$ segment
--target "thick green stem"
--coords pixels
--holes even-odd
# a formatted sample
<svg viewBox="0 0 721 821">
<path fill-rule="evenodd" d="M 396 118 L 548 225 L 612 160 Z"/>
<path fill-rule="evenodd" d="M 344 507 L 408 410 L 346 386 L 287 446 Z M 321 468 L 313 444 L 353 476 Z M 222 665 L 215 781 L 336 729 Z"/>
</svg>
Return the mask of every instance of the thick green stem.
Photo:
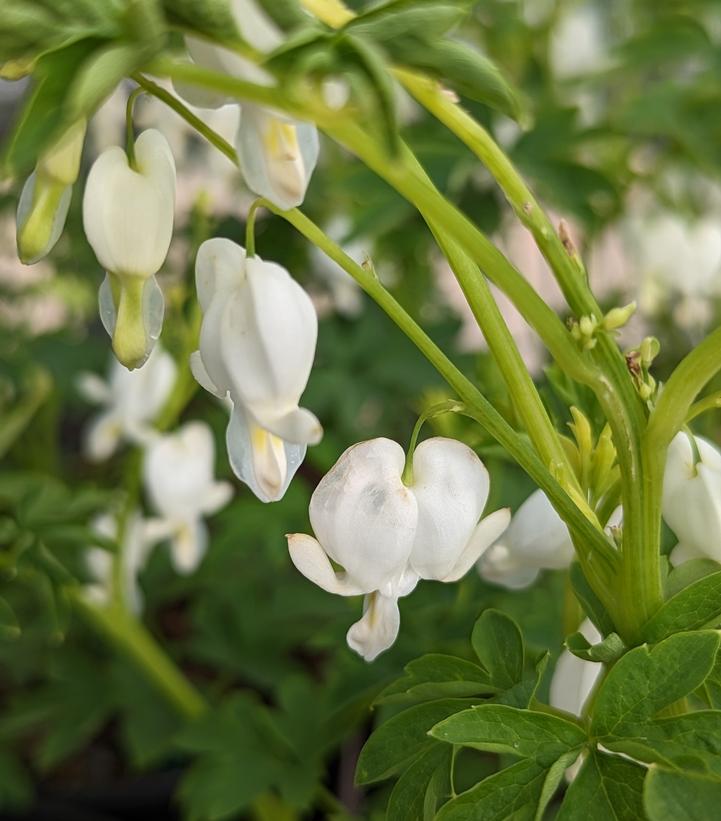
<svg viewBox="0 0 721 821">
<path fill-rule="evenodd" d="M 177 710 L 179 714 L 188 719 L 194 719 L 204 712 L 206 708 L 205 701 L 141 624 L 123 608 L 116 605 L 97 606 L 86 601 L 80 593 L 73 591 L 71 596 L 79 611 L 99 630 L 132 659 L 148 678 Z"/>
</svg>

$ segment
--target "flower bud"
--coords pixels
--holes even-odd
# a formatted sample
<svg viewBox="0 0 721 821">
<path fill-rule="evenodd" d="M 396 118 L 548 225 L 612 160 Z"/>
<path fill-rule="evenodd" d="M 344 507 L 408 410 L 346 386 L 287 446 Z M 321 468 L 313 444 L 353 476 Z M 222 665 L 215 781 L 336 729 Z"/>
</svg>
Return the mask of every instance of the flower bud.
<svg viewBox="0 0 721 821">
<path fill-rule="evenodd" d="M 142 133 L 136 142 L 133 163 L 120 147 L 112 147 L 103 152 L 95 162 L 88 176 L 83 204 L 83 218 L 86 235 L 100 263 L 108 272 L 99 294 L 101 319 L 113 342 L 113 348 L 119 360 L 130 369 L 140 367 L 146 360 L 160 333 L 164 306 L 162 294 L 154 276 L 165 261 L 172 234 L 175 193 L 175 166 L 168 143 L 161 133 L 151 129 Z"/>
<path fill-rule="evenodd" d="M 24 185 L 17 208 L 17 244 L 19 257 L 24 264 L 33 264 L 48 254 L 59 238 L 64 227 L 70 203 L 73 183 L 77 180 L 86 126 L 86 119 L 81 119 L 68 129 L 53 147 L 40 158 L 34 171 Z"/>
<path fill-rule="evenodd" d="M 409 594 L 421 578 L 448 582 L 458 580 L 507 526 L 509 518 L 508 510 L 499 510 L 479 522 L 490 489 L 487 471 L 472 449 L 454 440 L 437 437 L 422 442 L 413 455 L 413 480 L 407 487 L 402 481 L 405 459 L 401 446 L 387 439 L 375 439 L 350 447 L 318 485 L 310 501 L 310 519 L 317 538 L 302 534 L 288 535 L 290 556 L 297 569 L 313 582 L 329 592 L 347 596 L 365 594 L 364 615 L 347 633 L 348 645 L 370 662 L 395 641 L 400 621 L 397 599 Z M 330 559 L 345 568 L 337 574 Z"/>
<path fill-rule="evenodd" d="M 632 302 L 624 306 L 611 309 L 604 317 L 602 325 L 605 330 L 610 331 L 619 329 L 626 325 L 630 318 L 635 312 L 637 307 L 636 302 Z"/>
<path fill-rule="evenodd" d="M 226 437 L 230 462 L 235 473 L 262 501 L 275 501 L 283 496 L 292 476 L 304 457 L 306 446 L 320 441 L 322 429 L 316 417 L 309 411 L 299 407 L 300 397 L 306 387 L 313 361 L 317 336 L 317 318 L 310 298 L 284 268 L 256 257 L 247 258 L 243 248 L 226 239 L 214 238 L 203 243 L 196 259 L 196 283 L 199 301 L 204 314 L 200 337 L 200 349 L 191 356 L 191 368 L 197 381 L 210 392 L 232 401 L 233 409 Z"/>
</svg>

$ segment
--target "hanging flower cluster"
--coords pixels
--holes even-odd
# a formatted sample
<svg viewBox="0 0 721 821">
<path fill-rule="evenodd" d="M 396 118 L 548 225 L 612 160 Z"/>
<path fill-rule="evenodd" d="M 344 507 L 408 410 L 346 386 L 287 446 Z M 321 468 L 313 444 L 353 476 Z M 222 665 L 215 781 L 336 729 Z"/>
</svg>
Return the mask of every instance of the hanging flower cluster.
<svg viewBox="0 0 721 821">
<path fill-rule="evenodd" d="M 302 534 L 288 535 L 290 558 L 301 573 L 326 591 L 345 596 L 364 595 L 364 614 L 347 632 L 348 645 L 369 662 L 393 644 L 397 635 L 400 621 L 398 599 L 411 593 L 420 579 L 453 582 L 461 578 L 508 525 L 509 512 L 502 508 L 478 522 L 488 498 L 490 483 L 487 469 L 472 450 L 458 441 L 438 437 L 423 441 L 413 453 L 412 481 L 403 481 L 405 454 L 396 442 L 382 438 L 363 442 L 347 449 L 314 491 L 310 505 L 310 519 L 317 538 Z M 343 572 L 335 572 L 331 560 L 342 566 Z"/>
</svg>

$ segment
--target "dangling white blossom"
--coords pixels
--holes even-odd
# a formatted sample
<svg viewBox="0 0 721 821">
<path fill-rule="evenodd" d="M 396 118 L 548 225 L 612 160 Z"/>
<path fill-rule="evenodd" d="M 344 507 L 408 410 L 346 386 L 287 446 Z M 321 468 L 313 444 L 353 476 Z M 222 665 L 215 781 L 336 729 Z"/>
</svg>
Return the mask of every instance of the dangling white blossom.
<svg viewBox="0 0 721 821">
<path fill-rule="evenodd" d="M 82 149 L 86 130 L 86 122 L 84 118 L 74 123 L 60 138 L 50 150 L 40 157 L 35 169 L 23 187 L 17 208 L 17 243 L 19 259 L 26 264 L 33 264 L 47 255 L 57 243 L 65 224 L 72 194 L 72 187 L 78 176 Z"/>
<path fill-rule="evenodd" d="M 144 445 L 153 437 L 152 422 L 167 401 L 176 379 L 177 368 L 172 357 L 158 345 L 150 355 L 146 364 L 141 370 L 129 371 L 114 359 L 111 365 L 107 382 L 91 372 L 82 374 L 78 381 L 78 390 L 87 400 L 103 406 L 103 410 L 91 423 L 84 437 L 85 454 L 91 461 L 99 462 L 109 458 L 116 450 L 121 441 Z"/>
<path fill-rule="evenodd" d="M 147 521 L 146 536 L 150 542 L 169 539 L 172 561 L 178 573 L 189 574 L 197 568 L 207 549 L 208 535 L 204 517 L 214 514 L 228 503 L 232 495 L 231 483 L 214 480 L 214 465 L 215 449 L 211 430 L 204 422 L 188 422 L 174 433 L 157 437 L 149 446 L 146 452 L 143 470 L 144 483 L 150 503 L 158 517 Z"/>
<path fill-rule="evenodd" d="M 164 308 L 163 295 L 154 277 L 166 258 L 172 234 L 175 196 L 175 165 L 167 140 L 160 132 L 149 128 L 135 141 L 133 163 L 119 146 L 107 149 L 97 158 L 88 175 L 83 204 L 83 218 L 85 233 L 99 261 L 108 273 L 99 292 L 100 313 L 104 326 L 113 339 L 113 348 L 119 360 L 128 368 L 138 368 L 144 363 L 160 334 Z"/>
<path fill-rule="evenodd" d="M 369 662 L 395 642 L 400 622 L 398 599 L 410 593 L 421 578 L 447 582 L 458 581 L 509 523 L 508 510 L 499 510 L 479 521 L 489 493 L 489 475 L 474 451 L 458 441 L 437 437 L 426 440 L 417 447 L 413 457 L 413 479 L 407 487 L 402 480 L 405 458 L 402 447 L 385 437 L 364 442 L 347 449 L 317 487 L 310 501 L 310 518 L 316 538 L 303 534 L 288 535 L 290 557 L 300 572 L 323 589 L 342 596 L 365 594 L 363 617 L 347 631 L 347 644 Z M 342 566 L 343 572 L 335 572 L 331 560 Z"/>
<path fill-rule="evenodd" d="M 117 545 L 120 552 L 122 596 L 126 607 L 136 615 L 141 612 L 143 604 L 142 593 L 138 584 L 138 575 L 144 565 L 148 555 L 149 543 L 146 537 L 145 523 L 137 510 L 128 516 L 124 526 L 124 537 L 122 545 Z M 90 547 L 85 555 L 86 565 L 92 580 L 84 589 L 84 594 L 88 600 L 97 605 L 103 606 L 110 603 L 113 590 L 113 554 L 99 547 Z M 109 513 L 98 516 L 91 524 L 91 528 L 104 538 L 112 540 L 117 539 L 118 529 L 118 520 L 116 515 Z"/>
<path fill-rule="evenodd" d="M 311 299 L 282 266 L 253 257 L 247 258 L 244 249 L 227 239 L 215 238 L 202 243 L 196 262 L 196 287 L 203 314 L 199 349 L 191 357 L 191 369 L 197 381 L 208 391 L 233 403 L 226 437 L 229 459 L 234 472 L 263 502 L 275 501 L 283 496 L 293 475 L 304 458 L 306 446 L 320 441 L 322 429 L 316 417 L 298 404 L 307 383 L 313 361 L 317 336 L 317 319 Z"/>
<path fill-rule="evenodd" d="M 282 209 L 290 209 L 302 203 L 318 157 L 319 145 L 317 129 L 312 124 L 299 121 L 257 104 L 247 102 L 242 104 L 240 120 L 235 142 L 240 167 L 249 188 L 256 194 L 267 199 Z M 210 44 L 197 38 L 187 37 L 186 44 L 193 61 L 203 67 L 261 85 L 273 86 L 276 80 L 270 73 L 252 61 L 230 50 Z M 262 54 L 267 54 L 282 44 L 284 37 L 283 33 L 260 7 L 251 0 L 235 0 L 230 6 L 241 37 Z M 227 96 L 189 88 L 185 85 L 177 90 L 191 103 L 200 107 L 217 107 L 232 101 Z"/>
<path fill-rule="evenodd" d="M 484 579 L 511 589 L 521 589 L 533 583 L 542 569 L 561 569 L 569 566 L 574 556 L 574 549 L 568 529 L 556 512 L 544 492 L 538 489 L 528 497 L 515 513 L 506 532 L 483 556 L 479 564 L 479 572 Z"/>
<path fill-rule="evenodd" d="M 721 563 L 721 451 L 710 442 L 701 437 L 694 437 L 695 451 L 688 434 L 681 432 L 676 435 L 669 446 L 664 476 L 662 511 L 663 517 L 678 539 L 678 543 L 671 556 L 672 564 L 678 564 L 691 558 L 707 557 Z"/>
</svg>

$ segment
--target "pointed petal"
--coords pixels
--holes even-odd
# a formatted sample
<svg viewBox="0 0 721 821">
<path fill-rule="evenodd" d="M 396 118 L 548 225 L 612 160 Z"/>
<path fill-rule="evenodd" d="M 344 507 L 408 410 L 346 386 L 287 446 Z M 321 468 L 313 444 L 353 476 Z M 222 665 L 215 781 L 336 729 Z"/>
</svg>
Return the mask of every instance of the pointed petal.
<svg viewBox="0 0 721 821">
<path fill-rule="evenodd" d="M 188 575 L 194 572 L 199 565 L 207 550 L 208 542 L 208 536 L 207 529 L 203 521 L 199 519 L 190 519 L 180 525 L 176 531 L 171 543 L 171 559 L 176 572 L 181 575 Z"/>
<path fill-rule="evenodd" d="M 463 577 L 478 560 L 481 556 L 501 535 L 507 528 L 511 520 L 510 509 L 502 508 L 488 515 L 477 525 L 466 547 L 459 557 L 456 563 L 450 572 L 442 581 L 447 582 L 454 582 Z"/>
<path fill-rule="evenodd" d="M 241 406 L 234 405 L 226 433 L 226 442 L 229 461 L 235 475 L 250 488 L 257 498 L 264 502 L 277 501 L 283 497 L 295 473 L 305 457 L 306 447 L 282 441 L 254 425 L 247 417 Z"/>
<path fill-rule="evenodd" d="M 391 647 L 398 635 L 400 623 L 400 615 L 397 599 L 383 596 L 378 593 L 372 593 L 364 599 L 364 612 L 362 618 L 349 629 L 346 639 L 349 647 L 363 657 L 365 661 L 370 662 L 383 652 Z"/>
<path fill-rule="evenodd" d="M 202 513 L 206 515 L 212 515 L 224 507 L 229 502 L 233 495 L 233 486 L 228 482 L 223 481 L 221 482 L 216 482 L 208 488 L 199 501 L 199 506 Z"/>
<path fill-rule="evenodd" d="M 86 457 L 93 462 L 100 462 L 110 458 L 117 448 L 121 438 L 122 428 L 119 420 L 114 411 L 109 411 L 96 417 L 85 434 L 84 448 Z"/>
<path fill-rule="evenodd" d="M 481 557 L 478 567 L 480 575 L 484 580 L 512 590 L 522 589 L 531 585 L 539 575 L 540 568 L 522 563 L 514 557 L 508 547 L 504 544 L 499 542 L 488 549 Z"/>
<path fill-rule="evenodd" d="M 345 596 L 351 596 L 360 595 L 369 592 L 348 580 L 347 574 L 335 572 L 327 555 L 317 540 L 305 534 L 287 534 L 290 557 L 294 565 L 304 576 L 327 592 Z"/>
<path fill-rule="evenodd" d="M 88 401 L 97 404 L 109 404 L 112 398 L 111 390 L 108 384 L 96 374 L 89 372 L 83 372 L 78 375 L 75 384 L 79 394 Z"/>
<path fill-rule="evenodd" d="M 319 443 L 323 434 L 323 429 L 318 419 L 313 413 L 306 409 L 298 407 L 280 417 L 253 413 L 262 427 L 283 440 L 300 445 L 314 445 Z"/>
<path fill-rule="evenodd" d="M 227 393 L 219 390 L 212 381 L 205 367 L 199 350 L 190 353 L 189 362 L 190 369 L 193 376 L 200 386 L 210 393 L 220 398 L 224 398 Z"/>
</svg>

